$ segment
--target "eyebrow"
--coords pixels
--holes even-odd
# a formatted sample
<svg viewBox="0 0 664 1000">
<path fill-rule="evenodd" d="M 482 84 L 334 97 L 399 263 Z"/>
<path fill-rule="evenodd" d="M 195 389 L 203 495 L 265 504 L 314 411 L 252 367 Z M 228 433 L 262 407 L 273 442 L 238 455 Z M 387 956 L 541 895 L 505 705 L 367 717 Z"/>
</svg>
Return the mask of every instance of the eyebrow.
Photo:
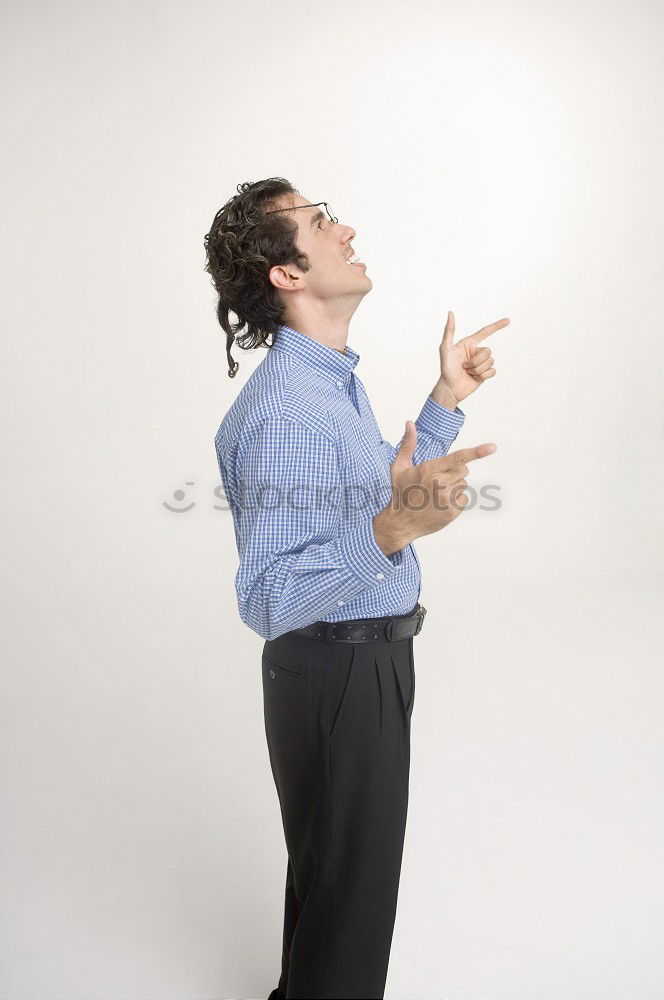
<svg viewBox="0 0 664 1000">
<path fill-rule="evenodd" d="M 321 218 L 325 218 L 323 211 L 319 209 L 311 218 L 310 223 L 310 227 L 311 229 L 317 220 Z"/>
</svg>

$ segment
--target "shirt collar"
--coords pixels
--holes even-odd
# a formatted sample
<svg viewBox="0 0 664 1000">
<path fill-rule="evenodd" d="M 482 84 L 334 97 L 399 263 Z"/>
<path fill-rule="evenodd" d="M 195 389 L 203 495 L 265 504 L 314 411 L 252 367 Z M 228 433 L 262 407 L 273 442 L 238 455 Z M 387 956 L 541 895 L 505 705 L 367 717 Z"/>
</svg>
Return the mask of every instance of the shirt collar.
<svg viewBox="0 0 664 1000">
<path fill-rule="evenodd" d="M 272 349 L 292 354 L 304 363 L 330 379 L 347 381 L 359 360 L 360 355 L 347 344 L 343 353 L 316 340 L 282 323 L 274 336 Z"/>
</svg>

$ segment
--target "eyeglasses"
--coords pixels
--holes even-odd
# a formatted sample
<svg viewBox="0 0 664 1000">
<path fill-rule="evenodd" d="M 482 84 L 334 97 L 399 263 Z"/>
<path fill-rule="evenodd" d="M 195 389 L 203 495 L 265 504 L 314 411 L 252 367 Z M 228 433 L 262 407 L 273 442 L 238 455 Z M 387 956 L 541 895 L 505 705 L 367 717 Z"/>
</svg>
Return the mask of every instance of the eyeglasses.
<svg viewBox="0 0 664 1000">
<path fill-rule="evenodd" d="M 332 214 L 328 203 L 324 202 L 319 203 L 315 203 L 299 206 L 295 206 L 292 208 L 284 208 L 263 213 L 265 214 L 272 214 L 275 212 L 294 210 L 298 208 L 305 208 L 317 207 L 324 204 L 328 217 L 332 223 L 337 223 L 338 219 Z"/>
</svg>

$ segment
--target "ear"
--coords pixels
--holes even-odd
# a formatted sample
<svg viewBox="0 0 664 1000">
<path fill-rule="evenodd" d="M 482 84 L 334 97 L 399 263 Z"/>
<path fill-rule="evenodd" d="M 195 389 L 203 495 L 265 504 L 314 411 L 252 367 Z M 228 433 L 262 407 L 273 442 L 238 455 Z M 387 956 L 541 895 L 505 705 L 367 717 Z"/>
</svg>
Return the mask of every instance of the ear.
<svg viewBox="0 0 664 1000">
<path fill-rule="evenodd" d="M 293 263 L 285 266 L 280 265 L 271 267 L 269 274 L 269 281 L 277 288 L 284 291 L 292 290 L 301 287 L 300 278 L 302 272 Z"/>
</svg>

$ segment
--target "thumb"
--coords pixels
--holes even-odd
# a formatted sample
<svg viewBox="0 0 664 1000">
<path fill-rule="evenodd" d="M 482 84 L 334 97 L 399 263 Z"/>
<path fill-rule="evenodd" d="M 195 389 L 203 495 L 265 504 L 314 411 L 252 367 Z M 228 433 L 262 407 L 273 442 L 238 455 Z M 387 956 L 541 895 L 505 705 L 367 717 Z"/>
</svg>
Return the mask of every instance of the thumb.
<svg viewBox="0 0 664 1000">
<path fill-rule="evenodd" d="M 405 433 L 395 456 L 395 462 L 399 460 L 405 464 L 412 465 L 412 461 L 417 443 L 417 430 L 413 421 L 407 420 L 405 424 Z"/>
</svg>

